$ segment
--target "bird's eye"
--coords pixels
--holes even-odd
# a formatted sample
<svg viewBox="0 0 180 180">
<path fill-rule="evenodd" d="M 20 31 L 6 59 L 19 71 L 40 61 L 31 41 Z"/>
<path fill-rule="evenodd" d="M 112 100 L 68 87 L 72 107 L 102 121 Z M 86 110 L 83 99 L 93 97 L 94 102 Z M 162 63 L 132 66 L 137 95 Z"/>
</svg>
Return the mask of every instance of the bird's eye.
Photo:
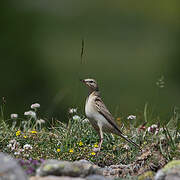
<svg viewBox="0 0 180 180">
<path fill-rule="evenodd" d="M 93 83 L 93 81 L 88 81 L 91 83 Z"/>
</svg>

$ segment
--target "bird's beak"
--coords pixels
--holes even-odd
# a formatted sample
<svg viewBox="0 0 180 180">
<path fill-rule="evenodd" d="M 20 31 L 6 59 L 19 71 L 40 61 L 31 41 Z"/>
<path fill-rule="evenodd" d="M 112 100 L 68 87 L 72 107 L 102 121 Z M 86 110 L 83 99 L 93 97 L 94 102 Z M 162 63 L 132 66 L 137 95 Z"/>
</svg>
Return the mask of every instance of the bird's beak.
<svg viewBox="0 0 180 180">
<path fill-rule="evenodd" d="M 81 82 L 85 83 L 85 80 L 84 79 L 80 79 Z"/>
</svg>

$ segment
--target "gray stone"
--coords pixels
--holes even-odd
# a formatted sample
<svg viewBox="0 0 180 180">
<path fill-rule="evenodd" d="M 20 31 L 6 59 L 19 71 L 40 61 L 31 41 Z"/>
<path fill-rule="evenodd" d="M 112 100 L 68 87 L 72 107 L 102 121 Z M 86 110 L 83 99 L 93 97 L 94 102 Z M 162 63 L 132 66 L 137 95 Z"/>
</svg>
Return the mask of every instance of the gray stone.
<svg viewBox="0 0 180 180">
<path fill-rule="evenodd" d="M 87 160 L 83 159 L 82 159 L 78 161 L 74 161 L 77 162 L 85 163 L 93 165 L 95 164 Z"/>
<path fill-rule="evenodd" d="M 174 160 L 170 162 L 157 172 L 155 176 L 155 180 L 180 180 L 180 160 Z"/>
<path fill-rule="evenodd" d="M 0 153 L 0 180 L 27 180 L 27 177 L 24 172 L 15 160 L 11 157 L 3 153 Z"/>
<path fill-rule="evenodd" d="M 52 160 L 48 160 L 44 162 L 37 171 L 37 175 L 40 176 L 46 176 L 50 175 L 61 176 L 81 177 L 85 177 L 92 174 L 97 174 L 102 175 L 103 171 L 98 166 L 94 165 L 91 163 L 87 161 L 78 161 L 72 162 L 64 161 Z"/>
<path fill-rule="evenodd" d="M 132 169 L 130 165 L 126 165 L 120 164 L 118 165 L 113 165 L 103 168 L 103 175 L 107 177 L 110 177 L 117 178 L 121 176 L 121 177 L 125 177 L 127 174 L 131 174 L 132 172 L 131 168 Z"/>
<path fill-rule="evenodd" d="M 87 180 L 112 180 L 114 178 L 107 178 L 101 175 L 89 175 L 91 176 L 87 176 L 86 179 Z"/>
<path fill-rule="evenodd" d="M 37 176 L 33 176 L 35 177 L 31 177 L 30 180 L 86 180 L 84 178 L 76 177 L 61 176 L 57 177 L 59 176 L 47 176 L 43 177 Z"/>
</svg>

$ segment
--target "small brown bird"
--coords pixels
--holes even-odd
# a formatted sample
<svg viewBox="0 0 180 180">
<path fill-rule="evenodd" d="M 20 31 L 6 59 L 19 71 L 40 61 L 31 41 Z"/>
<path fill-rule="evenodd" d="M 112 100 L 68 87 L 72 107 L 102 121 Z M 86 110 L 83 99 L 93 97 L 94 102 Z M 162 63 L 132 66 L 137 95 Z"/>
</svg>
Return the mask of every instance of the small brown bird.
<svg viewBox="0 0 180 180">
<path fill-rule="evenodd" d="M 113 117 L 109 111 L 106 107 L 101 98 L 100 95 L 99 89 L 97 83 L 94 79 L 83 79 L 85 80 L 80 80 L 88 87 L 89 91 L 89 94 L 86 100 L 85 109 L 85 113 L 90 122 L 94 128 L 97 132 L 100 138 L 99 146 L 98 151 L 99 149 L 100 151 L 103 140 L 103 132 L 112 133 L 116 134 L 123 138 L 130 143 L 139 148 L 140 148 L 140 146 L 136 144 L 136 143 L 129 139 L 124 135 L 123 134 L 116 123 Z"/>
</svg>

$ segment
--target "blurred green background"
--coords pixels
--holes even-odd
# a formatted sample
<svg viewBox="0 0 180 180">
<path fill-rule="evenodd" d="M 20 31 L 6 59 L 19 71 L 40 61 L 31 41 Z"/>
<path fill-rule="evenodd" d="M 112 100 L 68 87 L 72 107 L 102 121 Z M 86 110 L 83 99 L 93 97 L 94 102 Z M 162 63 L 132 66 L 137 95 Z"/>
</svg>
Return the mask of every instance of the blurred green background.
<svg viewBox="0 0 180 180">
<path fill-rule="evenodd" d="M 80 78 L 92 77 L 98 80 L 103 99 L 114 116 L 133 114 L 138 110 L 143 110 L 145 102 L 149 102 L 157 113 L 167 120 L 172 113 L 172 108 L 180 105 L 180 53 L 179 49 L 180 45 L 180 0 L 146 1 L 124 1 L 88 0 L 84 1 L 80 0 L 55 0 L 51 1 L 45 0 L 27 1 L 23 0 L 9 1 L 1 1 L 0 20 L 1 24 L 0 33 L 0 75 L 1 81 L 0 92 L 0 96 L 6 98 L 6 117 L 11 113 L 17 113 L 23 116 L 23 112 L 29 110 L 30 105 L 35 102 L 41 103 L 41 112 L 44 117 L 56 118 L 64 120 L 69 107 L 78 107 L 81 112 L 85 111 L 83 107 L 87 93 L 87 89 L 79 82 Z M 163 74 L 166 87 L 161 89 L 156 86 L 156 82 Z M 82 38 L 84 38 L 85 46 L 82 65 L 80 60 L 81 44 Z"/>
</svg>

